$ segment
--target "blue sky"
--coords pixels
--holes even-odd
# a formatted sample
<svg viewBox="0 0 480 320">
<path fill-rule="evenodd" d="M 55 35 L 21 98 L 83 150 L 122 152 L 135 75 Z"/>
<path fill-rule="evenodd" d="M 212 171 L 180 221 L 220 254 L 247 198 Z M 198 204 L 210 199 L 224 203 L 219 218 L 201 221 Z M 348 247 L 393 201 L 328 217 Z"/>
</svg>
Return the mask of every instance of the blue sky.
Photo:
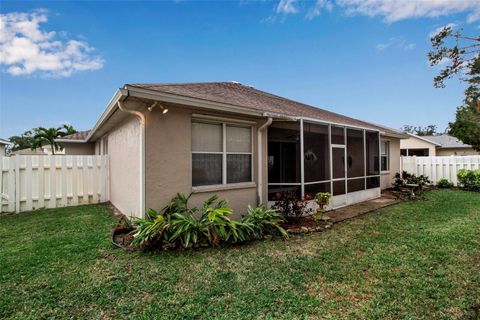
<svg viewBox="0 0 480 320">
<path fill-rule="evenodd" d="M 428 65 L 426 56 L 430 48 L 429 34 L 440 26 L 453 23 L 478 36 L 480 6 L 476 1 L 453 2 L 437 7 L 428 1 L 416 6 L 382 6 L 386 0 L 370 0 L 371 7 L 359 5 L 357 0 L 323 0 L 304 2 L 290 0 L 272 1 L 243 1 L 221 2 L 111 2 L 40 2 L 2 2 L 0 9 L 3 19 L 17 22 L 37 20 L 30 29 L 25 29 L 37 47 L 24 46 L 19 49 L 16 42 L 0 40 L 2 51 L 0 81 L 0 137 L 8 137 L 36 126 L 56 126 L 67 121 L 81 131 L 92 127 L 116 89 L 126 83 L 161 82 L 238 81 L 266 91 L 353 117 L 398 128 L 405 124 L 418 125 L 436 124 L 442 130 L 453 120 L 455 109 L 462 102 L 464 85 L 452 79 L 445 89 L 434 89 L 432 80 L 437 71 Z M 23 37 L 20 31 L 6 28 L 10 36 Z M 47 50 L 44 57 L 37 50 Z M 26 57 L 19 61 L 18 54 Z"/>
</svg>

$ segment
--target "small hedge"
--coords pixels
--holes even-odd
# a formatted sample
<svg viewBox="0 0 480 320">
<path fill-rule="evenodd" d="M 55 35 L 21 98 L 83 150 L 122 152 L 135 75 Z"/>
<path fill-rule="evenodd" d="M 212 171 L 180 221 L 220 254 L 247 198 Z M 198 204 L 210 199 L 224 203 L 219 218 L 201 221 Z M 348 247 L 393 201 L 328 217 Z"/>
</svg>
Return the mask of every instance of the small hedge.
<svg viewBox="0 0 480 320">
<path fill-rule="evenodd" d="M 453 183 L 451 182 L 447 179 L 440 179 L 437 183 L 437 187 L 442 188 L 451 188 L 453 187 Z"/>
<path fill-rule="evenodd" d="M 462 187 L 468 190 L 480 192 L 480 169 L 472 170 L 460 169 L 457 174 L 458 181 L 461 187 Z"/>
<path fill-rule="evenodd" d="M 190 197 L 179 193 L 160 213 L 152 209 L 147 210 L 146 218 L 133 218 L 134 228 L 132 246 L 144 248 L 174 248 L 178 247 L 193 248 L 204 246 L 218 246 L 226 244 L 238 243 L 263 238 L 267 236 L 279 236 L 287 239 L 288 234 L 280 225 L 283 221 L 281 214 L 262 205 L 256 208 L 248 207 L 247 214 L 239 220 L 233 220 L 228 217 L 233 213 L 225 200 L 218 201 L 218 197 L 214 196 L 206 200 L 200 208 L 187 206 Z"/>
</svg>

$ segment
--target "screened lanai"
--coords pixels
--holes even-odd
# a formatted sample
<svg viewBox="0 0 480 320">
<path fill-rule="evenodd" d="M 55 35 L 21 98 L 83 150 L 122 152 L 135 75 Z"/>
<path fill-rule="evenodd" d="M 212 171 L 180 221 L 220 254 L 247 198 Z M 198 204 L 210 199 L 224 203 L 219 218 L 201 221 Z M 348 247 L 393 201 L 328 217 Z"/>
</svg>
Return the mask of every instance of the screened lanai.
<svg viewBox="0 0 480 320">
<path fill-rule="evenodd" d="M 274 201 L 285 192 L 295 192 L 299 198 L 313 199 L 317 192 L 329 192 L 333 195 L 331 204 L 334 208 L 374 198 L 380 196 L 380 137 L 379 132 L 368 129 L 320 122 L 316 120 L 303 118 L 296 121 L 285 121 L 273 122 L 268 129 L 268 201 Z"/>
</svg>

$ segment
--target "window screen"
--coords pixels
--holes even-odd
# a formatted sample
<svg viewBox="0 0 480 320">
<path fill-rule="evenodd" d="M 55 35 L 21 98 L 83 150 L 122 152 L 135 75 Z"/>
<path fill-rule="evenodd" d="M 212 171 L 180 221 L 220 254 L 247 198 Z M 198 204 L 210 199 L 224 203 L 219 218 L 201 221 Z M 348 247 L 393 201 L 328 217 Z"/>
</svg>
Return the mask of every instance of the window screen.
<svg viewBox="0 0 480 320">
<path fill-rule="evenodd" d="M 214 123 L 192 122 L 192 185 L 196 186 L 246 182 L 252 181 L 252 147 L 251 128 L 247 127 L 228 125 L 224 123 Z M 225 182 L 223 171 L 226 169 Z"/>
</svg>

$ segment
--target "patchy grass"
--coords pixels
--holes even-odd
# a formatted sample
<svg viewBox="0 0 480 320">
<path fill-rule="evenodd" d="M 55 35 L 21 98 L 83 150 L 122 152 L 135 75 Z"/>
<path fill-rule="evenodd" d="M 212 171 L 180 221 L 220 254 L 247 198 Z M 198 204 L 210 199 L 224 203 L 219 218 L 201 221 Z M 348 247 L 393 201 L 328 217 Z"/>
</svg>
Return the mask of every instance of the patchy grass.
<svg viewBox="0 0 480 320">
<path fill-rule="evenodd" d="M 449 190 L 439 190 L 427 194 L 428 201 L 402 203 L 335 226 L 331 231 L 292 238 L 287 241 L 266 241 L 230 248 L 177 252 L 133 253 L 111 248 L 110 230 L 115 221 L 102 205 L 38 211 L 0 218 L 0 318 L 133 318 L 137 319 L 164 318 L 215 318 L 232 319 L 281 318 L 288 319 L 311 318 L 336 319 L 477 319 L 473 307 L 480 306 L 480 194 Z"/>
</svg>

